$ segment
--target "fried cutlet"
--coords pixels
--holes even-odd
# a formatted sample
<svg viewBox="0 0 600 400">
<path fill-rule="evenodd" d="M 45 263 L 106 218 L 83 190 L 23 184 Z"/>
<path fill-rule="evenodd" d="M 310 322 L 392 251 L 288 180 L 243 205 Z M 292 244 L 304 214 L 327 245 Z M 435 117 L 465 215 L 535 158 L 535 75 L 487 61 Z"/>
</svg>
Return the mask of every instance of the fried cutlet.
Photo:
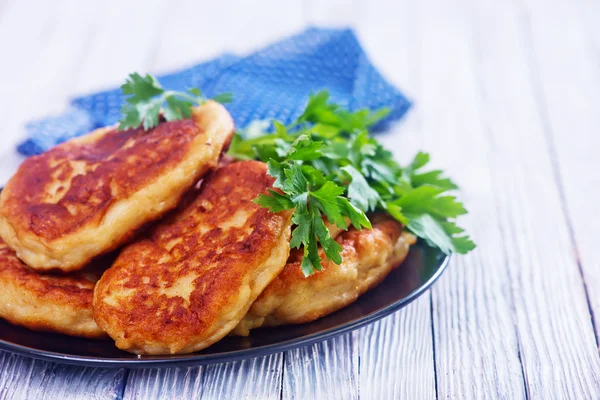
<svg viewBox="0 0 600 400">
<path fill-rule="evenodd" d="M 266 164 L 254 161 L 231 163 L 218 169 L 205 180 L 191 201 L 184 200 L 183 205 L 171 216 L 156 226 L 147 238 L 135 242 L 124 248 L 115 263 L 103 276 L 96 287 L 94 297 L 94 315 L 99 326 L 113 338 L 120 349 L 139 354 L 177 354 L 195 352 L 211 345 L 229 333 L 242 319 L 253 302 L 264 289 L 283 269 L 288 258 L 291 224 L 289 212 L 272 213 L 251 201 L 272 187 L 274 179 L 267 174 Z"/>
<path fill-rule="evenodd" d="M 15 254 L 4 242 L 0 239 L 0 317 L 5 319 L 14 324 L 23 326 L 33 330 L 47 331 L 91 338 L 101 338 L 107 335 L 99 329 L 94 320 L 92 304 L 94 287 L 102 272 L 107 267 L 98 262 L 72 274 L 42 274 L 32 270 L 22 263 Z"/>
<path fill-rule="evenodd" d="M 340 309 L 354 302 L 363 293 L 379 284 L 392 270 L 403 262 L 409 252 L 409 246 L 415 243 L 416 239 L 412 234 L 403 231 L 401 224 L 387 216 L 379 215 L 372 219 L 374 229 L 350 230 L 339 234 L 335 240 L 342 246 L 342 263 L 338 265 L 328 261 L 322 249 L 320 251 L 323 268 L 308 277 L 304 276 L 301 268 L 302 250 L 293 250 L 284 270 L 262 293 L 252 305 L 248 313 L 232 333 L 236 335 L 247 336 L 251 329 L 263 326 L 274 326 L 310 322 Z"/>
<path fill-rule="evenodd" d="M 85 136 L 68 141 L 38 156 L 32 157 L 25 161 L 0 194 L 0 235 L 25 263 L 37 270 L 56 269 L 70 271 L 79 269 L 96 256 L 116 248 L 130 238 L 134 231 L 145 223 L 156 219 L 177 206 L 181 197 L 204 173 L 217 166 L 222 150 L 228 145 L 234 130 L 233 121 L 223 105 L 211 101 L 195 109 L 190 119 L 162 123 L 147 132 L 140 128 L 120 131 L 113 127 L 99 129 Z"/>
</svg>

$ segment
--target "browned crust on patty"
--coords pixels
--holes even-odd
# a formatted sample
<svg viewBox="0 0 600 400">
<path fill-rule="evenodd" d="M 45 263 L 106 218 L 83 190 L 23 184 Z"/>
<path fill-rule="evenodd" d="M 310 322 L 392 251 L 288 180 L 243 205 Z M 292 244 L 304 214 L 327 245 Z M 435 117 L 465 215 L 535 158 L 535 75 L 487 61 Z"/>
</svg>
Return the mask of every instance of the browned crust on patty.
<svg viewBox="0 0 600 400">
<path fill-rule="evenodd" d="M 84 225 L 98 223 L 112 202 L 129 196 L 154 179 L 163 171 L 170 168 L 181 160 L 188 151 L 190 143 L 198 133 L 194 121 L 188 120 L 165 122 L 148 132 L 138 129 L 119 131 L 113 128 L 96 141 L 87 143 L 68 142 L 38 156 L 32 157 L 25 161 L 4 192 L 3 209 L 10 208 L 10 220 L 24 229 L 28 229 L 36 235 L 50 241 L 75 231 Z M 80 163 L 86 172 L 73 177 L 75 163 Z M 46 189 L 58 181 L 62 182 L 55 192 L 56 198 Z"/>
<path fill-rule="evenodd" d="M 262 290 L 282 269 L 289 254 L 290 213 L 273 214 L 251 201 L 271 187 L 274 179 L 267 175 L 266 164 L 253 161 L 232 163 L 217 170 L 203 182 L 199 191 L 169 218 L 158 225 L 149 238 L 133 243 L 124 249 L 115 263 L 104 275 L 96 287 L 94 305 L 96 321 L 115 341 L 119 348 L 142 354 L 183 353 L 197 351 L 217 341 L 233 329 Z"/>
<path fill-rule="evenodd" d="M 0 239 L 0 317 L 5 319 L 14 324 L 24 326 L 33 330 L 47 331 L 91 338 L 99 338 L 107 336 L 96 325 L 93 319 L 92 303 L 94 287 L 102 272 L 110 264 L 105 264 L 100 260 L 81 271 L 69 275 L 61 274 L 40 274 L 30 269 L 19 260 L 11 249 Z"/>
<path fill-rule="evenodd" d="M 190 119 L 162 123 L 147 132 L 142 129 L 119 131 L 113 127 L 99 129 L 83 137 L 68 141 L 40 155 L 27 159 L 0 195 L 0 234 L 25 262 L 35 269 L 58 268 L 64 270 L 75 270 L 86 264 L 92 257 L 115 248 L 128 239 L 133 231 L 145 223 L 157 218 L 176 206 L 180 197 L 204 172 L 216 167 L 222 150 L 229 142 L 233 133 L 233 122 L 225 109 L 217 103 L 211 102 L 195 109 Z M 132 214 L 127 218 L 112 213 Z M 109 220 L 109 226 L 102 225 Z"/>
<path fill-rule="evenodd" d="M 354 302 L 360 295 L 376 286 L 395 268 L 400 265 L 407 255 L 409 247 L 416 239 L 409 233 L 403 232 L 402 225 L 388 216 L 379 214 L 372 218 L 373 229 L 351 230 L 339 234 L 335 240 L 342 246 L 342 263 L 338 265 L 326 259 L 323 249 L 319 249 L 322 262 L 322 269 L 307 277 L 302 272 L 301 263 L 303 255 L 302 250 L 293 250 L 285 268 L 277 277 L 261 294 L 252 306 L 244 319 L 232 333 L 246 337 L 251 329 L 263 326 L 274 326 L 286 324 L 298 324 L 313 321 L 338 310 Z"/>
</svg>

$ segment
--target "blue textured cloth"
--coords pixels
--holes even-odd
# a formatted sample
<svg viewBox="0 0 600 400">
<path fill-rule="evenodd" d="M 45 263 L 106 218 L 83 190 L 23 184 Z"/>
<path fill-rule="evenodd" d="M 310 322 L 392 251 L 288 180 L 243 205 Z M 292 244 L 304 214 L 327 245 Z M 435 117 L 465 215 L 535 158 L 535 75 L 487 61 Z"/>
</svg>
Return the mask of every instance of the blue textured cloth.
<svg viewBox="0 0 600 400">
<path fill-rule="evenodd" d="M 399 118 L 409 109 L 410 103 L 397 89 L 387 82 L 369 61 L 352 30 L 310 28 L 305 31 L 276 43 L 245 57 L 227 54 L 184 70 L 158 77 L 164 88 L 176 90 L 198 87 L 209 97 L 222 93 L 233 93 L 234 101 L 226 105 L 239 129 L 254 120 L 277 119 L 288 124 L 299 116 L 303 110 L 309 95 L 323 89 L 329 90 L 332 100 L 355 110 L 363 108 L 376 109 L 389 106 L 391 112 L 382 125 Z M 57 144 L 101 126 L 113 124 L 120 119 L 120 109 L 123 101 L 120 88 L 109 90 L 72 99 L 70 110 L 61 115 L 32 122 L 25 125 L 29 138 L 18 146 L 18 151 L 25 155 L 38 154 Z"/>
</svg>

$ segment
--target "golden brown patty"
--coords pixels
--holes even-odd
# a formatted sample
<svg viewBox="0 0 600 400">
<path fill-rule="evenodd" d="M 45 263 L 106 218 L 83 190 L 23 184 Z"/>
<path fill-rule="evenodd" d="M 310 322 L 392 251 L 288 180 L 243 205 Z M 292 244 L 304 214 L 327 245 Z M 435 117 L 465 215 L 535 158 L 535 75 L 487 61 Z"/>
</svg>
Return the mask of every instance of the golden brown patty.
<svg viewBox="0 0 600 400">
<path fill-rule="evenodd" d="M 47 274 L 40 274 L 27 267 L 17 258 L 15 253 L 0 239 L 0 317 L 5 319 L 12 323 L 36 330 L 51 331 L 70 335 L 97 338 L 106 336 L 97 326 L 94 321 L 92 303 L 94 287 L 103 269 L 101 264 L 90 266 L 81 271 L 69 275 Z"/>
<path fill-rule="evenodd" d="M 25 263 L 38 270 L 57 269 L 67 271 L 79 269 L 95 256 L 114 249 L 128 239 L 139 226 L 157 218 L 176 206 L 182 194 L 208 170 L 217 166 L 221 152 L 230 140 L 233 132 L 233 121 L 222 105 L 213 102 L 195 109 L 191 119 L 162 123 L 148 132 L 138 129 L 118 131 L 113 127 L 99 129 L 83 137 L 66 142 L 41 155 L 27 159 L 8 183 L 0 196 L 0 235 Z"/>
<path fill-rule="evenodd" d="M 408 254 L 409 246 L 415 243 L 415 237 L 409 233 L 402 231 L 402 225 L 386 216 L 378 216 L 373 220 L 373 230 L 364 229 L 360 231 L 352 230 L 341 233 L 336 240 L 342 247 L 343 262 L 339 265 L 328 261 L 320 248 L 323 269 L 308 277 L 304 276 L 301 267 L 302 251 L 294 250 L 283 272 L 272 282 L 252 305 L 248 313 L 232 333 L 247 337 L 249 330 L 262 326 L 272 326 L 310 322 L 340 309 L 354 302 L 363 293 L 379 284 L 393 269 L 401 264 Z"/>
<path fill-rule="evenodd" d="M 99 326 L 115 340 L 118 348 L 139 354 L 169 354 L 194 352 L 209 346 L 229 333 L 241 320 L 254 300 L 284 267 L 289 254 L 290 213 L 273 214 L 251 201 L 272 186 L 273 179 L 267 175 L 266 165 L 255 160 L 230 164 L 219 169 L 204 181 L 196 197 L 191 201 L 184 201 L 184 205 L 168 219 L 158 225 L 149 238 L 133 243 L 124 249 L 112 267 L 104 275 L 96 287 L 94 299 L 95 318 Z"/>
</svg>

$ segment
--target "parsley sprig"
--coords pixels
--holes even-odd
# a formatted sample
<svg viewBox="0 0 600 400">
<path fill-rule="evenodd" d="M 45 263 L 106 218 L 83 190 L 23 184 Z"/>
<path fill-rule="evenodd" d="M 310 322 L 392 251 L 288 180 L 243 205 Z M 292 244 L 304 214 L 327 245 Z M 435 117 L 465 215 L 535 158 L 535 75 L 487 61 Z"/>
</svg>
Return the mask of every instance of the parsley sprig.
<svg viewBox="0 0 600 400">
<path fill-rule="evenodd" d="M 164 118 L 168 121 L 178 120 L 191 117 L 193 106 L 201 105 L 207 100 L 199 89 L 193 88 L 183 92 L 164 89 L 157 79 L 151 75 L 142 76 L 133 72 L 121 87 L 126 102 L 121 109 L 122 117 L 119 126 L 120 131 L 143 126 L 143 130 L 148 130 L 158 125 L 160 114 L 162 109 Z M 214 97 L 213 100 L 223 103 L 231 101 L 231 97 L 228 93 Z"/>
<path fill-rule="evenodd" d="M 265 125 L 261 122 L 251 125 L 246 131 L 236 134 L 228 154 L 239 159 L 258 159 L 268 163 L 269 173 L 276 179 L 274 186 L 282 192 L 272 190 L 254 201 L 274 212 L 293 210 L 292 222 L 296 225 L 292 233 L 291 248 L 304 248 L 303 272 L 307 276 L 322 268 L 317 245 L 322 247 L 327 259 L 337 263 L 341 262 L 341 246 L 330 236 L 323 219 L 345 231 L 350 224 L 357 229 L 371 228 L 367 213 L 375 211 L 385 211 L 430 245 L 438 248 L 445 253 L 467 253 L 476 246 L 455 222 L 455 218 L 466 213 L 466 209 L 449 191 L 457 189 L 457 185 L 439 170 L 426 170 L 430 155 L 419 152 L 408 166 L 402 167 L 395 161 L 393 154 L 368 134 L 369 128 L 388 114 L 387 110 L 351 112 L 329 101 L 329 94 L 324 91 L 311 96 L 304 112 L 295 122 L 287 127 L 275 120 L 272 133 L 256 128 Z"/>
<path fill-rule="evenodd" d="M 463 205 L 449 192 L 458 189 L 457 185 L 440 170 L 428 170 L 429 154 L 419 152 L 405 168 L 398 164 L 391 153 L 369 134 L 369 129 L 388 114 L 387 110 L 351 112 L 330 101 L 326 90 L 311 96 L 302 115 L 288 127 L 278 122 L 257 121 L 243 131 L 236 134 L 230 146 L 229 155 L 239 159 L 258 159 L 267 163 L 269 174 L 275 178 L 274 186 L 277 190 L 259 196 L 254 202 L 275 212 L 293 209 L 292 220 L 295 226 L 290 244 L 292 248 L 303 248 L 302 271 L 307 276 L 322 268 L 318 249 L 320 244 L 328 260 L 338 263 L 342 262 L 341 247 L 331 236 L 325 221 L 344 230 L 352 226 L 357 229 L 372 228 L 367 214 L 376 211 L 386 212 L 431 246 L 436 247 L 445 253 L 466 253 L 475 248 L 475 244 L 456 223 L 456 218 L 467 213 Z M 206 99 L 198 89 L 190 89 L 184 92 L 165 90 L 153 76 L 132 73 L 121 88 L 126 100 L 122 113 L 119 129 L 137 128 L 141 125 L 146 131 L 158 125 L 161 113 L 168 122 L 190 117 L 194 106 L 204 103 Z M 231 101 L 230 95 L 221 95 L 212 99 L 222 102 Z"/>
</svg>

